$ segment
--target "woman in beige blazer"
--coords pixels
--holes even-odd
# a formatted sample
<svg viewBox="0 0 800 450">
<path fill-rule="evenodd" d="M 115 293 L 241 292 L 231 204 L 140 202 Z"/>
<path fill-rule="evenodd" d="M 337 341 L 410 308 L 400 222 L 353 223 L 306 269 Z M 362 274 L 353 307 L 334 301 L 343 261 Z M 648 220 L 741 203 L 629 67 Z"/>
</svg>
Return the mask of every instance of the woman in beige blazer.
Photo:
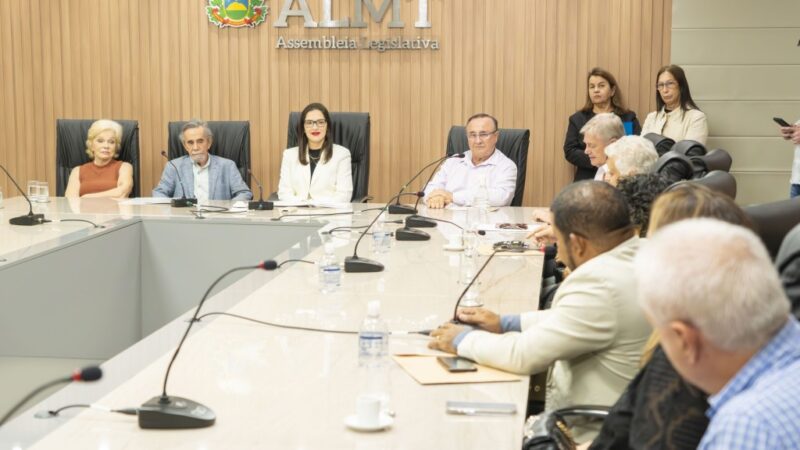
<svg viewBox="0 0 800 450">
<path fill-rule="evenodd" d="M 677 142 L 683 140 L 693 140 L 705 145 L 708 135 L 708 127 L 705 114 L 697 107 L 691 96 L 687 79 L 682 68 L 676 65 L 669 65 L 661 68 L 657 75 L 656 94 L 657 110 L 648 114 L 644 123 L 641 134 L 643 136 L 649 133 L 655 133 L 672 139 Z"/>
<path fill-rule="evenodd" d="M 326 107 L 319 103 L 312 103 L 305 107 L 301 114 L 297 130 L 298 146 L 284 150 L 281 168 L 278 194 L 279 200 L 311 200 L 331 202 L 350 202 L 352 195 L 351 155 L 348 149 L 333 143 L 333 137 L 330 129 L 330 116 Z"/>
</svg>

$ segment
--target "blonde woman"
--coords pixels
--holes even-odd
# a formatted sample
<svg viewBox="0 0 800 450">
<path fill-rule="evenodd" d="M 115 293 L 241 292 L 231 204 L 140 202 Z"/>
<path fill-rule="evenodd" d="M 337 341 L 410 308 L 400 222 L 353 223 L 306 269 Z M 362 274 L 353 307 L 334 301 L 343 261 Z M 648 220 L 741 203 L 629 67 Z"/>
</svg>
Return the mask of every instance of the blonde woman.
<svg viewBox="0 0 800 450">
<path fill-rule="evenodd" d="M 86 152 L 92 160 L 80 166 L 73 168 L 70 175 L 64 197 L 100 197 L 123 198 L 128 197 L 133 187 L 133 169 L 132 164 L 115 159 L 119 154 L 123 130 L 120 124 L 111 120 L 101 119 L 93 123 L 89 129 L 86 144 Z"/>
</svg>

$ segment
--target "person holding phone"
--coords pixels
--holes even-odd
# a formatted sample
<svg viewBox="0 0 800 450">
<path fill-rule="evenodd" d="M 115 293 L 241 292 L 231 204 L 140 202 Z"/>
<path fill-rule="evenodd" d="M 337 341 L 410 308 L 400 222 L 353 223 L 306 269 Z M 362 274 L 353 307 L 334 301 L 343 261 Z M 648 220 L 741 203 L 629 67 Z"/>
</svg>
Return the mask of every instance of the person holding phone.
<svg viewBox="0 0 800 450">
<path fill-rule="evenodd" d="M 791 178 L 790 181 L 790 198 L 794 198 L 800 196 L 800 120 L 793 125 L 791 125 L 782 119 L 775 118 L 775 122 L 779 123 L 781 136 L 786 140 L 790 141 L 795 144 Z"/>
</svg>

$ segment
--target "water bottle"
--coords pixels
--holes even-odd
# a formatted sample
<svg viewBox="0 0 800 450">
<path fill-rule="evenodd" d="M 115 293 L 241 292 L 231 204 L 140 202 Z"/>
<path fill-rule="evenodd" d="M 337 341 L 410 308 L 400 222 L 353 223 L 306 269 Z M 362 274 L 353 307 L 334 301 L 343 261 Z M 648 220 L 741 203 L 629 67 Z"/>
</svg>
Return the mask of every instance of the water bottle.
<svg viewBox="0 0 800 450">
<path fill-rule="evenodd" d="M 341 284 L 341 274 L 342 270 L 339 262 L 335 254 L 335 248 L 332 242 L 326 242 L 324 245 L 324 254 L 318 263 L 320 289 L 323 294 L 333 293 Z"/>
<path fill-rule="evenodd" d="M 359 330 L 358 341 L 359 384 L 363 393 L 380 399 L 382 409 L 387 409 L 389 400 L 389 380 L 388 347 L 389 332 L 387 324 L 380 316 L 380 302 L 371 300 L 368 304 L 367 314 Z"/>
<path fill-rule="evenodd" d="M 380 316 L 380 303 L 377 301 L 369 301 L 368 306 L 367 315 L 361 325 L 358 336 L 358 353 L 360 366 L 370 366 L 385 365 L 388 353 L 388 341 L 389 337 L 387 324 Z"/>
<path fill-rule="evenodd" d="M 373 253 L 379 254 L 388 253 L 391 245 L 391 237 L 384 223 L 384 217 L 380 217 L 371 228 L 373 243 Z"/>
<path fill-rule="evenodd" d="M 478 186 L 475 192 L 472 206 L 483 209 L 488 209 L 489 205 L 489 195 L 486 176 L 480 173 L 478 181 Z"/>
</svg>

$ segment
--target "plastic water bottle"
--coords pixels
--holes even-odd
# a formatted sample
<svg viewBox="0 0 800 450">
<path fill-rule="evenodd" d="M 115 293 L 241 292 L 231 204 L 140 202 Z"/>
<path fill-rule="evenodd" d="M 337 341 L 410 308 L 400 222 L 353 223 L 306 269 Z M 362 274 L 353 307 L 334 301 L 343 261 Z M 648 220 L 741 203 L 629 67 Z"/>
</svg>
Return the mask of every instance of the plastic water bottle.
<svg viewBox="0 0 800 450">
<path fill-rule="evenodd" d="M 335 248 L 332 242 L 326 242 L 324 245 L 324 254 L 318 263 L 318 268 L 320 289 L 323 294 L 333 293 L 341 284 L 341 276 L 342 268 L 335 254 Z"/>
<path fill-rule="evenodd" d="M 384 221 L 384 217 L 380 217 L 371 228 L 373 243 L 373 252 L 379 254 L 388 253 L 391 245 L 391 238 L 390 234 L 386 228 Z"/>
<path fill-rule="evenodd" d="M 382 365 L 386 363 L 388 352 L 388 342 L 389 338 L 388 327 L 386 323 L 380 316 L 380 302 L 371 300 L 368 304 L 367 314 L 359 330 L 358 339 L 359 366 Z"/>
<path fill-rule="evenodd" d="M 387 323 L 380 316 L 380 302 L 371 300 L 368 304 L 367 315 L 362 323 L 358 336 L 358 342 L 359 382 L 363 393 L 381 399 L 382 409 L 388 408 L 389 396 L 389 382 L 388 345 L 389 335 Z"/>
<path fill-rule="evenodd" d="M 479 183 L 474 195 L 473 202 L 472 206 L 479 208 L 488 209 L 489 205 L 489 195 L 486 177 L 482 173 L 479 177 Z"/>
</svg>

